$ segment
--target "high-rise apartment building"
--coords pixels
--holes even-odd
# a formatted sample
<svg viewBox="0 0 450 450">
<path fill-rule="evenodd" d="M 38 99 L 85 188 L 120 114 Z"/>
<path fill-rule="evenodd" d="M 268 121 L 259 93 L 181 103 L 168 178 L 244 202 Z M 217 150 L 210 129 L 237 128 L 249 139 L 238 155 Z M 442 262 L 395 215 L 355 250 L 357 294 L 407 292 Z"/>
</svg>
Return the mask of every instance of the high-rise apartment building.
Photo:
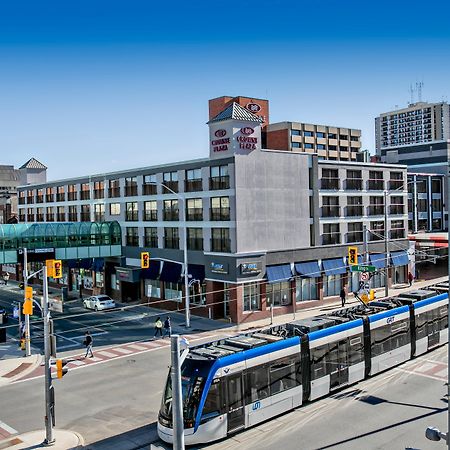
<svg viewBox="0 0 450 450">
<path fill-rule="evenodd" d="M 294 122 L 280 122 L 267 125 L 266 133 L 266 143 L 268 148 L 309 154 L 316 153 L 320 159 L 344 161 L 357 161 L 357 155 L 361 148 L 361 130 L 349 128 Z"/>
</svg>

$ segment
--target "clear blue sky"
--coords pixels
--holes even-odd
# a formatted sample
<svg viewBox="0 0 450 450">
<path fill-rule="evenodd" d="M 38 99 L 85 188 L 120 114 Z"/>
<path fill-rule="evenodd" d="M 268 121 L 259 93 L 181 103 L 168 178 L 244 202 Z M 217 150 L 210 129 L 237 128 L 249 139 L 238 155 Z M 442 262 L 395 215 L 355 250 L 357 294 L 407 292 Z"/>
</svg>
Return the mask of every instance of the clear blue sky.
<svg viewBox="0 0 450 450">
<path fill-rule="evenodd" d="M 363 147 L 374 150 L 374 116 L 407 103 L 409 84 L 424 81 L 423 98 L 430 101 L 450 100 L 450 4 L 446 1 L 302 1 L 220 1 L 111 1 L 80 0 L 76 2 L 23 0 L 19 2 L 2 2 L 0 8 L 0 163 L 20 165 L 33 156 L 49 166 L 49 178 L 54 179 L 208 156 L 207 100 L 222 95 L 244 95 L 269 99 L 271 103 L 271 122 L 287 120 L 341 125 L 363 129 Z"/>
</svg>

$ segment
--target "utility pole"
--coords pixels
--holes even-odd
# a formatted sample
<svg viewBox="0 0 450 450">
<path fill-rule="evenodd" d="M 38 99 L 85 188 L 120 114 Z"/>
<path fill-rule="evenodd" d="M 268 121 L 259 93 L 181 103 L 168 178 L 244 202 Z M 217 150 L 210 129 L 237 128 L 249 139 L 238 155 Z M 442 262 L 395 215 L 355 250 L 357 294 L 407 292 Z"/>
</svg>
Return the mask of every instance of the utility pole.
<svg viewBox="0 0 450 450">
<path fill-rule="evenodd" d="M 52 383 L 50 361 L 50 314 L 48 306 L 48 289 L 47 268 L 45 264 L 43 267 L 43 304 L 44 338 L 44 344 L 45 360 L 44 364 L 45 376 L 45 425 L 46 433 L 45 444 L 50 445 L 54 443 L 53 431 L 54 419 L 54 390 Z"/>
<path fill-rule="evenodd" d="M 386 189 L 384 192 L 384 235 L 385 253 L 386 257 L 385 278 L 385 297 L 389 297 L 389 285 L 388 287 L 389 279 L 389 262 L 390 258 L 389 253 L 388 227 L 388 207 L 387 203 L 388 197 L 388 192 Z"/>
<path fill-rule="evenodd" d="M 171 335 L 171 372 L 172 394 L 172 410 L 173 432 L 173 446 L 174 450 L 184 450 L 184 435 L 183 412 L 182 396 L 181 375 L 180 344 L 179 335 Z"/>
<path fill-rule="evenodd" d="M 364 224 L 363 227 L 363 238 L 364 256 L 364 263 L 367 264 L 369 263 L 368 241 L 368 234 L 367 225 Z"/>
<path fill-rule="evenodd" d="M 31 346 L 30 325 L 30 315 L 25 313 L 25 347 L 26 357 L 31 356 Z M 28 282 L 28 267 L 27 252 L 27 248 L 23 248 L 23 260 L 24 268 L 23 272 L 24 284 L 24 294 L 27 290 Z"/>
</svg>

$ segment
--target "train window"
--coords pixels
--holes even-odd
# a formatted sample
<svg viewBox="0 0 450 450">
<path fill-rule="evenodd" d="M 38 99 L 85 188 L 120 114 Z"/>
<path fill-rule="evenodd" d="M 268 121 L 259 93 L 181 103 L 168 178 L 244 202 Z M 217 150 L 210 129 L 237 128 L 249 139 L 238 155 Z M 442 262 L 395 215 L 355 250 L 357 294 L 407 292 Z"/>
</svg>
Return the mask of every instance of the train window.
<svg viewBox="0 0 450 450">
<path fill-rule="evenodd" d="M 313 380 L 318 379 L 326 375 L 326 362 L 328 355 L 328 344 L 326 344 L 321 346 L 311 349 L 311 379 Z"/>
<path fill-rule="evenodd" d="M 295 361 L 291 358 L 284 358 L 283 360 L 275 361 L 270 368 L 270 392 L 272 396 L 278 393 L 292 388 L 296 386 Z"/>
<path fill-rule="evenodd" d="M 372 356 L 378 356 L 389 351 L 390 351 L 390 325 L 385 325 L 372 330 L 371 331 L 371 338 L 372 352 Z"/>
<path fill-rule="evenodd" d="M 246 391 L 247 395 L 246 404 L 252 403 L 258 400 L 262 400 L 270 395 L 269 387 L 268 368 L 267 366 L 260 366 L 249 369 L 246 375 Z"/>
<path fill-rule="evenodd" d="M 391 342 L 390 349 L 392 350 L 406 345 L 410 342 L 409 323 L 409 318 L 408 320 L 404 320 L 398 323 L 391 324 L 391 336 L 390 340 Z"/>
<path fill-rule="evenodd" d="M 445 307 L 441 307 L 439 311 L 440 317 L 440 329 L 443 330 L 447 328 L 448 328 L 448 306 L 443 306 Z"/>
<path fill-rule="evenodd" d="M 220 391 L 221 384 L 219 379 L 217 382 L 213 383 L 210 388 L 203 408 L 202 415 L 202 420 L 206 420 L 219 415 L 221 411 L 221 398 Z"/>
<path fill-rule="evenodd" d="M 348 354 L 348 361 L 349 365 L 353 365 L 364 361 L 364 357 L 363 338 L 361 334 L 360 336 L 351 338 L 349 339 Z"/>
<path fill-rule="evenodd" d="M 415 319 L 416 325 L 416 340 L 424 339 L 427 335 L 427 313 L 422 313 L 417 315 Z"/>
</svg>

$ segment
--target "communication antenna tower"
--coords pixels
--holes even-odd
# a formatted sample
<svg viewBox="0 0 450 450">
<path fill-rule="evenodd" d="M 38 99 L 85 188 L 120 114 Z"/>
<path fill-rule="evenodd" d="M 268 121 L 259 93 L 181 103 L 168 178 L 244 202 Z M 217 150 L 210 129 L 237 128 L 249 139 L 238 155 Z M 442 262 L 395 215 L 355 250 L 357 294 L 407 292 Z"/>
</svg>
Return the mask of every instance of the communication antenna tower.
<svg viewBox="0 0 450 450">
<path fill-rule="evenodd" d="M 421 80 L 420 82 L 416 82 L 416 87 L 418 94 L 418 102 L 422 102 L 422 89 L 424 85 L 424 84 Z"/>
</svg>

